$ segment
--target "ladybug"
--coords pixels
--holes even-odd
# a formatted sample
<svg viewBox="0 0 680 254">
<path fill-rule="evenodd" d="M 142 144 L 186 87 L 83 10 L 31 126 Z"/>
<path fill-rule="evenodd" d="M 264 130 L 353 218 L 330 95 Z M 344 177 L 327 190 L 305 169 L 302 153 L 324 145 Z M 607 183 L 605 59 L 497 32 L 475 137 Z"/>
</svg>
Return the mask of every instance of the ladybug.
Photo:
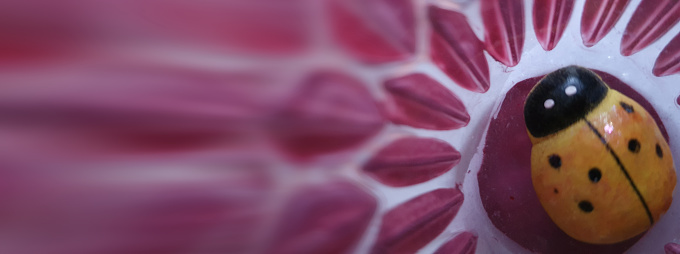
<svg viewBox="0 0 680 254">
<path fill-rule="evenodd" d="M 540 80 L 528 95 L 524 107 L 524 117 L 529 137 L 532 143 L 531 159 L 532 183 L 542 206 L 556 225 L 571 237 L 580 241 L 596 244 L 608 244 L 620 242 L 640 234 L 650 228 L 670 207 L 676 180 L 674 165 L 669 146 L 652 116 L 636 102 L 611 88 L 595 73 L 588 69 L 577 66 L 568 66 L 550 73 Z"/>
</svg>

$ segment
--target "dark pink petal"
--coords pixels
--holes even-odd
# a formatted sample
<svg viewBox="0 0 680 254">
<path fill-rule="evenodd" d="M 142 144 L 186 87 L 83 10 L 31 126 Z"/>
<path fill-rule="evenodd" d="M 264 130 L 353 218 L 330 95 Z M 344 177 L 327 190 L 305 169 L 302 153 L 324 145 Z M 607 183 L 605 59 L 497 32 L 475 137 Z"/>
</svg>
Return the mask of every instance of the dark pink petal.
<svg viewBox="0 0 680 254">
<path fill-rule="evenodd" d="M 663 35 L 680 20 L 680 4 L 674 0 L 642 0 L 635 11 L 624 32 L 621 43 L 621 55 L 628 56 L 634 54 L 643 49 L 655 41 Z"/>
<path fill-rule="evenodd" d="M 446 172 L 456 165 L 460 160 L 461 156 L 459 152 L 447 143 L 441 140 L 428 138 L 407 137 L 394 141 L 381 150 L 368 162 L 364 166 L 363 170 L 369 175 L 386 185 L 395 187 L 406 186 L 424 182 L 440 175 Z"/>
<path fill-rule="evenodd" d="M 228 1 L 192 1 L 126 0 L 95 3 L 84 0 L 70 0 L 57 3 L 40 0 L 5 0 L 0 3 L 0 29 L 3 39 L 0 43 L 0 52 L 18 49 L 23 52 L 15 53 L 13 58 L 34 58 L 38 55 L 68 54 L 72 57 L 80 57 L 94 50 L 110 49 L 133 48 L 144 51 L 147 47 L 160 48 L 171 46 L 189 47 L 202 50 L 212 48 L 245 50 L 266 53 L 298 52 L 306 48 L 309 43 L 312 22 L 307 0 L 278 1 L 274 0 Z"/>
<path fill-rule="evenodd" d="M 561 38 L 569 21 L 574 4 L 574 0 L 539 0 L 534 2 L 533 11 L 533 22 L 536 36 L 544 50 L 549 51 L 555 47 Z"/>
<path fill-rule="evenodd" d="M 673 74 L 680 72 L 680 34 L 674 37 L 664 48 L 656 59 L 653 70 L 653 74 L 656 76 L 665 76 Z"/>
<path fill-rule="evenodd" d="M 372 253 L 413 253 L 427 244 L 443 231 L 454 218 L 463 202 L 464 198 L 463 194 L 457 189 L 449 188 L 451 189 L 439 189 L 425 193 L 402 204 L 396 207 L 384 214 L 380 231 Z"/>
<path fill-rule="evenodd" d="M 676 243 L 674 243 L 670 242 L 672 243 L 667 243 L 664 247 L 665 253 L 668 254 L 680 254 L 680 245 Z"/>
<path fill-rule="evenodd" d="M 388 93 L 388 97 L 383 106 L 388 118 L 394 123 L 407 125 L 419 128 L 439 130 L 446 130 L 457 129 L 468 124 L 470 117 L 460 99 L 449 90 L 433 79 L 423 74 L 417 73 L 384 81 L 384 86 Z"/>
<path fill-rule="evenodd" d="M 507 66 L 514 66 L 519 63 L 523 49 L 524 39 L 524 5 L 522 0 L 486 0 L 481 2 L 481 10 L 482 18 L 485 28 L 485 44 L 487 52 L 498 61 Z"/>
<path fill-rule="evenodd" d="M 345 182 L 334 182 L 311 186 L 298 190 L 291 198 L 280 217 L 281 222 L 274 235 L 274 241 L 267 253 L 289 254 L 320 253 L 346 253 L 352 250 L 356 243 L 360 239 L 372 218 L 377 206 L 376 200 L 371 196 L 355 186 Z"/>
<path fill-rule="evenodd" d="M 267 116 L 283 103 L 283 97 L 275 92 L 284 91 L 282 78 L 277 75 L 260 72 L 221 73 L 163 66 L 103 66 L 101 64 L 84 69 L 54 68 L 47 71 L 41 68 L 21 71 L 20 78 L 13 79 L 12 86 L 0 86 L 0 138 L 17 146 L 11 150 L 18 151 L 25 148 L 25 154 L 34 153 L 86 157 L 94 155 L 108 156 L 116 154 L 139 154 L 188 151 L 196 149 L 209 149 L 255 139 L 262 135 L 264 122 Z M 0 83 L 8 83 L 5 78 Z"/>
<path fill-rule="evenodd" d="M 330 72 L 317 72 L 309 75 L 303 82 L 296 93 L 288 102 L 278 114 L 270 127 L 276 139 L 286 152 L 296 157 L 304 158 L 349 148 L 358 145 L 378 132 L 383 127 L 383 120 L 377 105 L 364 85 L 357 80 L 340 73 Z"/>
<path fill-rule="evenodd" d="M 523 247 L 534 253 L 552 253 L 556 254 L 569 253 L 623 253 L 640 239 L 642 235 L 614 244 L 590 244 L 578 241 L 570 237 L 555 225 L 543 208 L 538 199 L 531 180 L 531 144 L 522 115 L 524 102 L 528 93 L 543 76 L 539 76 L 519 82 L 508 91 L 501 105 L 496 118 L 492 119 L 488 127 L 483 154 L 482 163 L 477 177 L 481 202 L 492 224 L 511 239 Z M 664 137 L 668 138 L 665 128 L 655 110 L 645 98 L 623 82 L 612 75 L 595 70 L 598 75 L 612 88 L 633 99 L 639 103 L 654 117 Z"/>
<path fill-rule="evenodd" d="M 475 92 L 486 92 L 490 86 L 488 65 L 484 55 L 484 46 L 475 35 L 468 23 L 465 15 L 454 11 L 444 9 L 434 6 L 430 6 L 428 10 L 429 17 L 433 30 L 431 37 L 431 50 L 430 55 L 433 62 L 449 76 L 452 80 L 465 89 Z"/>
<path fill-rule="evenodd" d="M 477 240 L 477 236 L 470 232 L 462 232 L 441 246 L 434 254 L 474 254 L 476 250 Z"/>
<path fill-rule="evenodd" d="M 586 0 L 582 15 L 581 26 L 581 35 L 584 45 L 588 47 L 592 47 L 609 33 L 621 16 L 630 0 Z"/>
<path fill-rule="evenodd" d="M 178 158 L 171 161 L 136 160 L 81 164 L 63 164 L 47 159 L 41 155 L 39 160 L 18 163 L 4 156 L 0 162 L 2 212 L 0 217 L 2 238 L 1 253 L 99 253 L 106 254 L 129 253 L 245 253 L 254 251 L 254 246 L 262 242 L 262 229 L 266 220 L 273 193 L 271 178 L 254 168 L 235 169 L 227 165 L 216 170 L 217 165 Z"/>
<path fill-rule="evenodd" d="M 413 7 L 410 0 L 332 0 L 328 3 L 328 7 L 335 39 L 358 59 L 368 63 L 381 63 L 405 59 L 411 57 L 415 51 L 415 23 Z"/>
<path fill-rule="evenodd" d="M 299 51 L 308 46 L 311 35 L 311 14 L 306 0 L 281 1 L 273 0 L 233 1 L 171 1 L 144 0 L 136 2 L 131 0 L 126 8 L 147 20 L 146 24 L 152 32 L 169 36 L 174 40 L 182 41 L 208 43 L 213 46 L 221 44 L 239 49 L 254 50 L 258 52 L 280 52 Z"/>
</svg>

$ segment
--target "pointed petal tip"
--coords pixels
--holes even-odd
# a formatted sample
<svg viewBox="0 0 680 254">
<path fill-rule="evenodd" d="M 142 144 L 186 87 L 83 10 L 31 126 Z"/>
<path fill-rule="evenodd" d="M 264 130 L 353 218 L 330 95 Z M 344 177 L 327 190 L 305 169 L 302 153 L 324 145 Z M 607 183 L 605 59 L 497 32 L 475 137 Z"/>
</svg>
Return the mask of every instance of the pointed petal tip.
<svg viewBox="0 0 680 254">
<path fill-rule="evenodd" d="M 429 17 L 433 31 L 430 38 L 431 49 L 430 53 L 430 57 L 435 65 L 439 68 L 457 84 L 466 89 L 474 92 L 483 93 L 487 91 L 490 85 L 489 68 L 484 53 L 484 44 L 479 40 L 469 24 L 465 15 L 455 11 L 444 9 L 431 5 L 428 10 Z"/>
<path fill-rule="evenodd" d="M 363 171 L 386 186 L 399 187 L 408 186 L 425 182 L 437 177 L 449 171 L 458 164 L 461 158 L 461 154 L 454 148 L 446 142 L 438 139 L 429 138 L 405 137 L 392 142 L 382 149 L 364 165 Z"/>
<path fill-rule="evenodd" d="M 437 130 L 449 130 L 462 128 L 469 123 L 470 117 L 462 101 L 448 89 L 435 80 L 424 74 L 419 73 L 415 73 L 404 76 L 391 79 L 384 81 L 383 86 L 388 93 L 387 99 L 383 104 L 383 111 L 392 122 L 406 125 L 418 128 Z"/>
</svg>

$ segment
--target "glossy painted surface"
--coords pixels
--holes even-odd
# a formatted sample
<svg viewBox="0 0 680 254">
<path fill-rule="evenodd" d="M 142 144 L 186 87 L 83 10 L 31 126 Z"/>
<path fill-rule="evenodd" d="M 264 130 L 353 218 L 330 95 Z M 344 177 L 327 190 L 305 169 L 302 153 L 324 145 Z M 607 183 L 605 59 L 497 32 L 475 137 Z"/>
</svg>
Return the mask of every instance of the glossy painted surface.
<svg viewBox="0 0 680 254">
<path fill-rule="evenodd" d="M 620 243 L 604 245 L 585 243 L 571 238 L 558 227 L 547 214 L 538 199 L 531 180 L 531 144 L 523 119 L 514 116 L 522 115 L 525 97 L 542 76 L 521 81 L 508 92 L 498 114 L 498 118 L 492 120 L 488 129 L 483 158 L 480 170 L 477 176 L 482 204 L 492 223 L 507 236 L 530 251 L 548 253 L 572 253 L 576 252 L 603 253 L 621 253 L 637 242 L 641 236 Z M 642 96 L 618 79 L 608 74 L 596 71 L 609 86 L 636 100 L 650 113 L 657 123 L 661 123 L 660 119 L 649 103 Z M 663 124 L 659 125 L 664 138 L 668 137 Z M 532 221 L 530 226 L 526 221 Z"/>
<path fill-rule="evenodd" d="M 580 241 L 597 244 L 609 244 L 621 242 L 640 234 L 652 226 L 670 207 L 676 180 L 675 170 L 669 147 L 656 125 L 654 120 L 639 104 L 615 91 L 610 89 L 607 96 L 586 118 L 607 142 L 608 146 L 603 145 L 601 140 L 593 132 L 586 122 L 580 121 L 551 136 L 535 141 L 532 148 L 532 179 L 535 190 L 541 203 L 553 221 L 570 236 Z M 561 162 L 557 170 L 548 160 L 554 155 L 559 157 Z M 620 105 L 621 101 L 632 108 L 630 113 Z M 590 169 L 598 172 L 596 178 L 590 176 Z M 631 142 L 637 143 L 637 149 L 631 150 Z M 585 208 L 580 206 L 582 201 L 589 206 Z M 654 150 L 657 144 L 660 148 L 661 153 Z"/>
</svg>

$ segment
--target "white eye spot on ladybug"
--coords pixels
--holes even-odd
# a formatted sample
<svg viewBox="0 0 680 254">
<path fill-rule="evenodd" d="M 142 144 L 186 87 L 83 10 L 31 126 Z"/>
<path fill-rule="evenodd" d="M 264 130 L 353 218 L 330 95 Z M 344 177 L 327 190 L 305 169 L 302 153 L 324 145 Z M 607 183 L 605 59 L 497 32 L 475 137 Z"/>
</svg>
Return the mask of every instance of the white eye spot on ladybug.
<svg viewBox="0 0 680 254">
<path fill-rule="evenodd" d="M 548 109 L 552 108 L 555 104 L 555 101 L 552 99 L 548 99 L 544 102 L 544 106 L 547 110 Z"/>
<path fill-rule="evenodd" d="M 567 86 L 565 89 L 565 93 L 567 96 L 571 96 L 575 94 L 577 92 L 577 88 L 574 86 Z"/>
</svg>

